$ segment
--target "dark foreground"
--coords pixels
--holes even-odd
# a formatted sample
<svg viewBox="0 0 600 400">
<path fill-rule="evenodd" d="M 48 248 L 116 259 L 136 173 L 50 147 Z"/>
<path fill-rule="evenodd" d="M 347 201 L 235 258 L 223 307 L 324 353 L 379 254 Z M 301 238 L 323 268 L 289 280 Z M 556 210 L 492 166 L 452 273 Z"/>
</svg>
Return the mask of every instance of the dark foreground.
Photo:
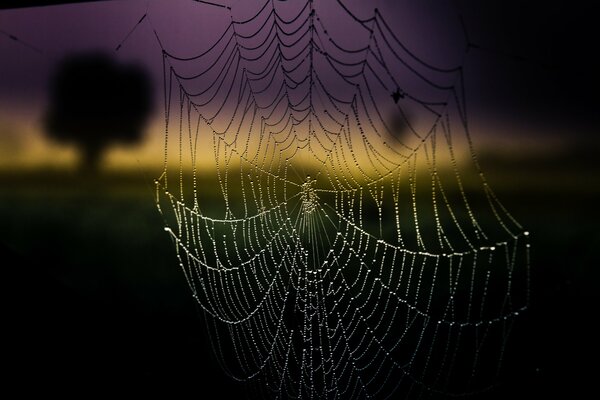
<svg viewBox="0 0 600 400">
<path fill-rule="evenodd" d="M 84 398 L 96 392 L 115 392 L 121 388 L 135 394 L 169 392 L 168 398 L 227 398 L 239 398 L 250 391 L 227 378 L 220 369 L 205 334 L 201 312 L 196 307 L 177 265 L 173 245 L 162 228 L 163 223 L 154 205 L 152 181 L 141 173 L 105 175 L 89 179 L 57 172 L 53 173 L 6 173 L 0 176 L 0 236 L 2 275 L 2 359 L 6 373 L 2 380 L 25 393 L 31 392 L 72 394 Z M 533 261 L 533 301 L 530 312 L 514 332 L 500 387 L 483 398 L 543 398 L 550 395 L 577 398 L 596 391 L 598 348 L 596 325 L 598 299 L 600 232 L 597 228 L 600 213 L 594 201 L 600 189 L 595 171 L 561 168 L 559 175 L 546 167 L 521 167 L 513 172 L 501 165 L 504 174 L 487 174 L 505 204 L 532 233 Z"/>
</svg>

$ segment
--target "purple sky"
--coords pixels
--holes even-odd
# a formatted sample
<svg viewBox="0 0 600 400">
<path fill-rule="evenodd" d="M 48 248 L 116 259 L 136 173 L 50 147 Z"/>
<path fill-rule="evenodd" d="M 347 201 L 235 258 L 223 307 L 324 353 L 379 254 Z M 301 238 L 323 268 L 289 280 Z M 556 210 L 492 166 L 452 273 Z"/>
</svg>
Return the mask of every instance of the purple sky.
<svg viewBox="0 0 600 400">
<path fill-rule="evenodd" d="M 523 124 L 531 134 L 562 126 L 562 132 L 574 125 L 587 127 L 573 131 L 587 133 L 596 121 L 593 110 L 597 100 L 594 92 L 598 81 L 593 72 L 598 62 L 589 58 L 589 45 L 593 40 L 585 20 L 591 18 L 583 6 L 576 10 L 564 2 L 544 2 L 544 7 L 512 1 L 505 2 L 449 1 L 373 1 L 344 0 L 344 4 L 360 17 L 369 18 L 376 6 L 390 23 L 398 37 L 421 57 L 434 65 L 451 66 L 460 58 L 465 42 L 460 20 L 462 15 L 470 40 L 479 47 L 470 51 L 465 64 L 470 110 L 473 118 L 498 122 Z M 36 118 L 43 114 L 49 81 L 59 61 L 66 55 L 81 51 L 102 50 L 113 54 L 123 61 L 141 63 L 153 74 L 157 89 L 162 86 L 160 50 L 153 32 L 155 28 L 167 49 L 183 56 L 196 54 L 212 44 L 231 18 L 227 9 L 202 4 L 189 0 L 129 0 L 0 11 L 0 121 L 20 114 Z M 338 17 L 339 7 L 335 0 L 316 1 L 319 13 L 330 20 L 332 28 L 345 44 L 360 41 L 351 25 Z M 223 4 L 231 4 L 233 17 L 239 19 L 251 15 L 262 5 L 264 0 L 221 0 Z M 147 17 L 123 44 L 118 52 L 113 51 L 146 12 Z M 294 7 L 293 1 L 275 2 L 284 16 L 287 7 Z M 11 40 L 8 34 L 17 37 L 21 42 Z"/>
<path fill-rule="evenodd" d="M 231 18 L 226 9 L 197 3 L 190 0 L 176 0 L 160 1 L 133 0 L 129 1 L 113 1 L 0 11 L 0 30 L 19 38 L 24 44 L 13 41 L 5 36 L 0 36 L 0 50 L 3 60 L 0 66 L 0 97 L 4 103 L 29 103 L 45 97 L 47 83 L 56 65 L 64 56 L 74 52 L 96 49 L 111 52 L 123 60 L 140 62 L 153 71 L 158 80 L 160 76 L 160 51 L 152 31 L 153 27 L 158 31 L 165 47 L 177 54 L 187 55 L 194 54 L 213 43 Z M 390 1 L 368 2 L 346 1 L 347 5 L 358 15 L 365 18 L 371 17 L 375 6 L 395 25 L 395 31 L 412 48 L 417 49 L 420 56 L 436 64 L 453 64 L 462 50 L 457 13 L 455 9 L 446 5 L 404 7 L 402 11 Z M 243 18 L 253 14 L 264 2 L 257 0 L 250 0 L 246 2 L 233 1 L 232 13 L 235 18 Z M 333 0 L 318 2 L 316 6 L 325 18 L 337 18 L 340 8 Z M 118 52 L 113 51 L 136 23 L 148 11 L 148 18 L 137 27 Z M 284 15 L 286 9 L 292 2 L 276 2 Z M 352 30 L 353 25 L 337 26 L 345 37 L 348 29 Z M 41 49 L 39 53 L 26 45 Z M 348 42 L 353 43 L 350 35 Z"/>
</svg>

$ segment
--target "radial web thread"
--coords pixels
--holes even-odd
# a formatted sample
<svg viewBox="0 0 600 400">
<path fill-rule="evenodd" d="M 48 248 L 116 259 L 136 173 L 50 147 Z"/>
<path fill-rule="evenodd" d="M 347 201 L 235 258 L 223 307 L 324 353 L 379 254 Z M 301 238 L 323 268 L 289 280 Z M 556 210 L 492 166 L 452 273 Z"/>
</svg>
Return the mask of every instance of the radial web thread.
<svg viewBox="0 0 600 400">
<path fill-rule="evenodd" d="M 261 398 L 349 399 L 396 398 L 463 395 L 487 390 L 496 383 L 511 328 L 529 302 L 529 246 L 527 233 L 499 201 L 482 174 L 469 135 L 462 65 L 445 69 L 430 64 L 408 48 L 376 9 L 369 19 L 360 19 L 339 1 L 328 5 L 337 12 L 321 16 L 319 2 L 267 2 L 244 20 L 231 19 L 219 39 L 193 57 L 180 57 L 163 47 L 165 112 L 165 162 L 163 174 L 156 180 L 156 197 L 192 293 L 205 315 L 213 346 L 224 370 L 235 380 L 252 381 Z M 352 27 L 352 40 L 339 34 L 338 26 Z M 213 153 L 214 167 L 203 167 L 202 156 Z"/>
</svg>

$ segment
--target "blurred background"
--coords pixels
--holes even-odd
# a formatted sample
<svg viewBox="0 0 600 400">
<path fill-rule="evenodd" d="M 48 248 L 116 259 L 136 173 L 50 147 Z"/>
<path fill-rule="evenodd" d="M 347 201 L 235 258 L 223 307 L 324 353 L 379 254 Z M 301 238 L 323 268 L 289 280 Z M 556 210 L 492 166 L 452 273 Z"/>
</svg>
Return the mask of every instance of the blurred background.
<svg viewBox="0 0 600 400">
<path fill-rule="evenodd" d="M 160 174 L 164 157 L 161 53 L 153 30 L 175 51 L 197 50 L 213 40 L 230 17 L 226 9 L 189 0 L 123 1 L 3 1 L 0 11 L 0 261 L 2 268 L 4 361 L 10 368 L 9 380 L 27 390 L 38 390 L 37 381 L 45 388 L 70 391 L 81 385 L 109 389 L 125 386 L 141 390 L 168 388 L 211 398 L 207 393 L 236 396 L 245 390 L 222 374 L 206 337 L 201 314 L 190 295 L 154 201 L 153 179 Z M 530 2 L 457 0 L 421 2 L 381 0 L 373 4 L 390 15 L 410 43 L 424 55 L 444 54 L 445 46 L 466 40 L 471 45 L 465 62 L 466 92 L 471 130 L 481 165 L 492 187 L 517 219 L 532 232 L 533 303 L 526 320 L 513 331 L 514 352 L 509 356 L 500 388 L 485 397 L 506 398 L 522 395 L 562 394 L 572 396 L 592 390 L 597 371 L 598 347 L 594 319 L 597 314 L 600 236 L 598 216 L 600 129 L 598 59 L 594 54 L 598 37 L 592 6 L 563 1 Z M 343 1 L 348 7 L 369 17 L 369 9 L 355 1 Z M 214 1 L 219 4 L 238 5 L 238 0 Z"/>
</svg>

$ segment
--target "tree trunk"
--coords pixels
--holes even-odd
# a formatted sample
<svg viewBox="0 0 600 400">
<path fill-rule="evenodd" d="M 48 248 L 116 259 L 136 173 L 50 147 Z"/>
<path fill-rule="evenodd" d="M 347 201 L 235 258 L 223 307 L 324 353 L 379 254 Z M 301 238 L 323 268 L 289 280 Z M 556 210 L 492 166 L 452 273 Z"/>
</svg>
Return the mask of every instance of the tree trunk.
<svg viewBox="0 0 600 400">
<path fill-rule="evenodd" d="M 80 172 L 93 175 L 97 174 L 100 168 L 103 158 L 104 151 L 104 147 L 97 144 L 88 144 L 81 149 Z"/>
</svg>

